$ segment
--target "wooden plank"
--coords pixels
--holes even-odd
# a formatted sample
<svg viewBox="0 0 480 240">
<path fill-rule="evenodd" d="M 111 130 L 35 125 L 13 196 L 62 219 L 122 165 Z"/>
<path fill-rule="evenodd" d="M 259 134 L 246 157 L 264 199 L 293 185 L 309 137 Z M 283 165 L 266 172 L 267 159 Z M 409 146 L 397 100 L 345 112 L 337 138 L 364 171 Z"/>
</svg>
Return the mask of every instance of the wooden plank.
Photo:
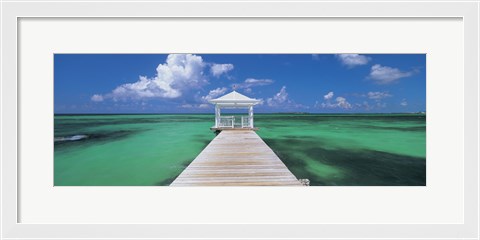
<svg viewBox="0 0 480 240">
<path fill-rule="evenodd" d="M 170 186 L 303 186 L 292 173 L 291 173 L 285 165 L 260 137 L 252 130 L 225 130 L 220 132 L 178 177 L 174 180 Z"/>
</svg>

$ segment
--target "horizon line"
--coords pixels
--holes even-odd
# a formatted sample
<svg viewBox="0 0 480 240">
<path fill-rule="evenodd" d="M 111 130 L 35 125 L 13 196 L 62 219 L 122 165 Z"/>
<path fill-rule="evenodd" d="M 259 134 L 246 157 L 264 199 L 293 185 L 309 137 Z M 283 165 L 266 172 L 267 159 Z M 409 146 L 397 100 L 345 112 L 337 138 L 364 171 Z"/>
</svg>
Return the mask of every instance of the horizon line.
<svg viewBox="0 0 480 240">
<path fill-rule="evenodd" d="M 261 114 L 331 114 L 345 115 L 360 114 L 422 114 L 426 115 L 426 111 L 420 111 L 416 112 L 362 112 L 340 113 L 328 113 L 306 112 L 277 112 L 259 113 L 255 113 L 256 115 Z M 215 115 L 212 113 L 206 113 L 196 112 L 186 113 L 182 112 L 177 113 L 171 112 L 165 113 L 54 113 L 54 115 L 174 115 L 185 114 L 183 115 L 192 114 Z M 244 114 L 241 112 L 237 113 L 227 113 L 230 114 Z"/>
</svg>

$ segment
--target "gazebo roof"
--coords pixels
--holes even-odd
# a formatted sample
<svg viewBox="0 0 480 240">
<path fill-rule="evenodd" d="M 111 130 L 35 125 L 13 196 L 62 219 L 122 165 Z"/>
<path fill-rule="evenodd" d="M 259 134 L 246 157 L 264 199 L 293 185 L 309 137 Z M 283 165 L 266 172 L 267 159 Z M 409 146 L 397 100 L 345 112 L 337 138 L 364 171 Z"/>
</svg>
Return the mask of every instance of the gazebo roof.
<svg viewBox="0 0 480 240">
<path fill-rule="evenodd" d="M 260 100 L 250 98 L 235 91 L 232 91 L 232 92 L 220 97 L 216 99 L 209 100 L 210 103 L 215 104 L 230 106 L 250 106 L 258 104 Z"/>
</svg>

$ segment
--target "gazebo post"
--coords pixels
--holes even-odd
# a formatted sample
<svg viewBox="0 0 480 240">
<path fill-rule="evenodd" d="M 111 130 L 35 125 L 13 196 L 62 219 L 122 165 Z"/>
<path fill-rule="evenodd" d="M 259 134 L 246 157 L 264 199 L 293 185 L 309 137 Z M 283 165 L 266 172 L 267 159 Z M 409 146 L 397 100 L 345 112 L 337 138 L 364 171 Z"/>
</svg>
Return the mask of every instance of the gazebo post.
<svg viewBox="0 0 480 240">
<path fill-rule="evenodd" d="M 219 104 L 215 104 L 215 127 L 218 128 L 220 120 L 220 109 L 218 105 Z"/>
<path fill-rule="evenodd" d="M 248 115 L 249 113 L 249 120 L 250 128 L 253 128 L 254 126 L 253 109 L 253 105 L 251 106 L 249 106 Z"/>
</svg>

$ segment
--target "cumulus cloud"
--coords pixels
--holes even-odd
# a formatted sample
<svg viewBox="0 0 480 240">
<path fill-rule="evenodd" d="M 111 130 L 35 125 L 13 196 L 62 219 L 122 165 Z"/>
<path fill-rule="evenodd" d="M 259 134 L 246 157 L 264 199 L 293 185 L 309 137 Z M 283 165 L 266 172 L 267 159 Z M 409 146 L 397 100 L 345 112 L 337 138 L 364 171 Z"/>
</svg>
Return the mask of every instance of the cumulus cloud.
<svg viewBox="0 0 480 240">
<path fill-rule="evenodd" d="M 379 100 L 389 97 L 393 96 L 387 92 L 368 92 L 367 95 L 368 98 L 371 99 L 375 100 Z"/>
<path fill-rule="evenodd" d="M 363 65 L 367 64 L 370 60 L 370 58 L 364 55 L 356 54 L 337 54 L 336 56 L 339 61 L 344 65 L 351 68 L 356 66 Z"/>
<path fill-rule="evenodd" d="M 286 86 L 283 86 L 280 91 L 271 98 L 268 98 L 267 101 L 267 105 L 272 107 L 277 106 L 278 106 L 285 103 L 286 102 L 288 98 L 288 94 L 286 90 Z"/>
<path fill-rule="evenodd" d="M 207 95 L 203 96 L 196 95 L 195 99 L 190 102 L 185 103 L 179 106 L 182 108 L 193 109 L 204 109 L 212 107 L 213 105 L 208 102 L 208 101 L 216 98 L 226 93 L 228 89 L 225 87 L 218 87 L 220 88 L 213 89 L 209 91 Z"/>
<path fill-rule="evenodd" d="M 408 105 L 408 101 L 407 103 L 406 99 L 402 99 L 402 101 L 400 103 L 401 106 L 406 107 Z"/>
<path fill-rule="evenodd" d="M 352 108 L 351 104 L 348 102 L 346 98 L 342 97 L 337 97 L 336 100 L 336 105 L 341 108 L 347 109 Z"/>
<path fill-rule="evenodd" d="M 208 95 L 200 97 L 203 102 L 208 102 L 208 101 L 216 98 L 224 94 L 225 94 L 228 89 L 224 87 L 220 88 L 221 87 L 214 89 L 210 91 L 209 91 Z"/>
<path fill-rule="evenodd" d="M 103 96 L 98 94 L 95 94 L 91 97 L 91 101 L 98 102 L 100 102 L 104 100 Z"/>
<path fill-rule="evenodd" d="M 327 93 L 325 96 L 324 94 L 324 99 L 327 100 L 331 99 L 332 97 L 333 99 L 334 93 L 332 92 Z"/>
<path fill-rule="evenodd" d="M 309 107 L 302 104 L 297 103 L 293 100 L 289 98 L 289 95 L 286 89 L 286 86 L 283 86 L 278 93 L 276 93 L 273 97 L 269 98 L 267 98 L 265 102 L 266 102 L 267 106 L 274 108 L 281 108 L 287 110 L 308 109 Z M 263 99 L 260 99 L 261 101 L 260 105 L 264 104 L 264 103 Z"/>
<path fill-rule="evenodd" d="M 401 78 L 409 77 L 414 73 L 412 72 L 408 72 L 402 71 L 399 69 L 386 66 L 381 66 L 380 64 L 376 64 L 371 67 L 370 75 L 369 73 L 369 78 L 375 81 L 376 83 L 381 84 L 387 84 L 392 83 Z"/>
<path fill-rule="evenodd" d="M 115 101 L 133 99 L 131 100 L 136 100 L 156 98 L 160 98 L 173 99 L 182 96 L 183 92 L 189 89 L 199 88 L 209 83 L 204 74 L 204 69 L 207 64 L 203 60 L 201 56 L 189 54 L 169 54 L 165 63 L 159 64 L 156 70 L 157 71 L 156 76 L 149 78 L 145 76 L 140 76 L 138 81 L 132 83 L 128 83 L 118 86 L 110 93 L 102 95 L 97 94 L 92 97 L 92 101 L 103 99 L 111 99 Z"/>
<path fill-rule="evenodd" d="M 333 108 L 350 109 L 352 108 L 352 104 L 349 103 L 346 98 L 340 96 L 338 97 L 333 101 L 332 100 L 334 96 L 334 92 L 330 92 L 325 95 L 324 96 L 324 102 L 320 103 L 318 101 L 315 103 L 315 107 L 328 108 Z"/>
<path fill-rule="evenodd" d="M 218 77 L 234 69 L 234 65 L 230 64 L 212 64 L 210 69 L 213 76 Z"/>
</svg>

